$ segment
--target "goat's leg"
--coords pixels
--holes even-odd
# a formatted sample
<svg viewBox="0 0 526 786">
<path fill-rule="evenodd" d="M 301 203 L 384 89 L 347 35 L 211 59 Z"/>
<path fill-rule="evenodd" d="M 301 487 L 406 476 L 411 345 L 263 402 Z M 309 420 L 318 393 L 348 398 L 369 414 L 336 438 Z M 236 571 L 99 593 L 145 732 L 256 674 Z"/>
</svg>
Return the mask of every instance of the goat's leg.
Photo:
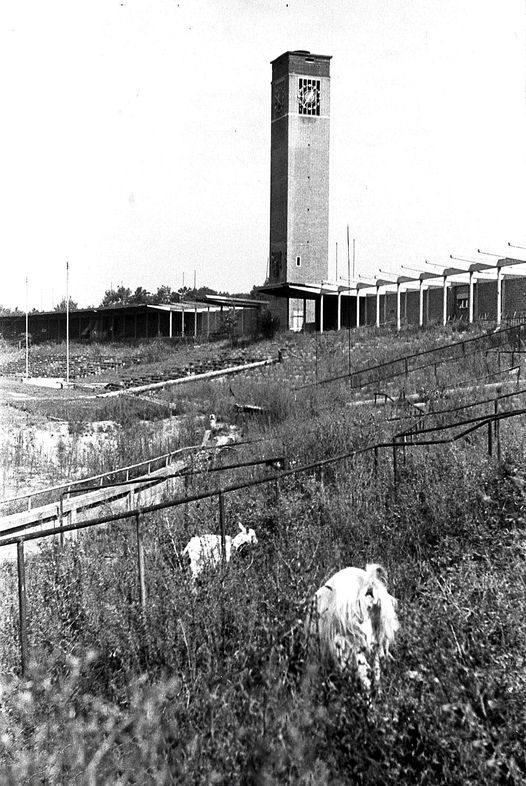
<svg viewBox="0 0 526 786">
<path fill-rule="evenodd" d="M 380 659 L 378 651 L 375 651 L 374 655 L 373 666 L 373 677 L 375 685 L 379 688 L 380 684 Z"/>
<path fill-rule="evenodd" d="M 369 694 L 371 689 L 371 680 L 369 674 L 370 669 L 365 650 L 362 649 L 357 652 L 356 657 L 356 664 L 358 677 L 360 682 L 367 693 Z"/>
</svg>

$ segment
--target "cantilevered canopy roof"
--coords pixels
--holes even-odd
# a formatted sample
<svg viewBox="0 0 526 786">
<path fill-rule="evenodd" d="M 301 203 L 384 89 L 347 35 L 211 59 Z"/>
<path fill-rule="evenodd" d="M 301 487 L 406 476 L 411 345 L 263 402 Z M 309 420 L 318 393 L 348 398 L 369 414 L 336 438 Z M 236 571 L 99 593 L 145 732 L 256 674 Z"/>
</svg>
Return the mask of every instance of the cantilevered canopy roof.
<svg viewBox="0 0 526 786">
<path fill-rule="evenodd" d="M 192 311 L 200 313 L 208 311 L 206 307 L 196 301 L 185 301 L 183 302 L 164 304 L 148 304 L 148 308 L 155 311 L 166 311 L 175 313 L 179 313 Z M 211 311 L 216 311 L 219 309 L 215 306 Z"/>
<path fill-rule="evenodd" d="M 451 267 L 446 267 L 436 271 L 424 271 L 414 276 L 402 275 L 392 273 L 393 278 L 389 279 L 378 276 L 374 282 L 340 279 L 336 281 L 324 281 L 319 284 L 297 284 L 288 282 L 273 284 L 266 284 L 257 290 L 278 297 L 316 299 L 322 295 L 338 294 L 355 296 L 358 291 L 383 289 L 384 291 L 396 289 L 400 284 L 406 289 L 425 281 L 427 287 L 443 287 L 442 279 L 450 279 L 449 283 L 455 283 L 452 279 L 456 278 L 456 283 L 462 283 L 458 278 L 462 276 L 468 277 L 471 272 L 476 278 L 478 273 L 485 274 L 494 280 L 499 272 L 501 277 L 510 276 L 524 276 L 526 273 L 519 271 L 511 271 L 507 274 L 503 273 L 503 268 L 524 265 L 526 270 L 526 260 L 521 260 L 503 257 L 494 264 L 482 263 L 471 263 L 467 268 Z"/>
<path fill-rule="evenodd" d="M 198 302 L 222 306 L 226 306 L 248 308 L 260 308 L 268 305 L 268 301 L 249 298 L 234 297 L 218 295 L 207 294 L 198 298 Z"/>
<path fill-rule="evenodd" d="M 322 294 L 329 293 L 337 294 L 338 290 L 337 285 L 323 284 L 298 284 L 283 282 L 282 283 L 268 284 L 257 288 L 257 291 L 278 297 L 282 297 L 306 299 L 315 299 Z"/>
</svg>

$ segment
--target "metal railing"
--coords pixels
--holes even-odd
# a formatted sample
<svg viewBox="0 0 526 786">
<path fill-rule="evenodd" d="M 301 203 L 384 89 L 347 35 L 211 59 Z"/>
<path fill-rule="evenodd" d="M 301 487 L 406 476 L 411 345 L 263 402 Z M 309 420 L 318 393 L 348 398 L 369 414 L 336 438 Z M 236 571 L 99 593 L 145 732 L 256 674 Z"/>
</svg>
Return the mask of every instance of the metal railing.
<svg viewBox="0 0 526 786">
<path fill-rule="evenodd" d="M 403 452 L 404 461 L 406 450 L 417 447 L 449 444 L 465 438 L 479 429 L 488 427 L 487 452 L 492 457 L 495 445 L 499 461 L 501 456 L 500 424 L 503 420 L 526 415 L 526 408 L 495 413 L 440 426 L 435 426 L 420 432 L 418 441 L 413 436 L 402 432 L 396 435 L 392 441 L 381 442 L 297 467 L 289 468 L 285 465 L 279 473 L 241 483 L 234 483 L 210 490 L 177 497 L 157 503 L 113 514 L 104 515 L 90 520 L 6 538 L 0 541 L 0 548 L 17 545 L 17 565 L 19 612 L 19 637 L 22 672 L 27 673 L 29 650 L 27 620 L 27 600 L 24 545 L 30 541 L 64 534 L 118 521 L 131 520 L 135 526 L 137 554 L 137 576 L 140 606 L 145 610 L 147 601 L 147 588 L 145 576 L 144 543 L 140 517 L 163 510 L 207 499 L 217 498 L 223 564 L 226 560 L 225 545 L 226 536 L 225 507 L 225 495 L 245 489 L 253 488 L 274 482 L 278 496 L 281 482 L 284 478 L 318 470 L 322 476 L 324 467 L 372 453 L 374 457 L 374 473 L 378 473 L 378 458 L 380 450 L 391 450 L 393 458 L 393 480 L 395 489 L 400 480 L 400 469 L 399 452 Z M 449 430 L 461 426 L 461 431 L 442 439 L 421 439 L 425 435 Z"/>
<path fill-rule="evenodd" d="M 200 446 L 186 446 L 160 455 L 156 457 L 148 459 L 129 465 L 94 475 L 89 477 L 66 482 L 0 500 L 0 505 L 6 505 L 28 499 L 28 510 L 32 509 L 32 500 L 36 497 L 56 492 L 66 490 L 66 492 L 72 491 L 81 484 L 99 481 L 99 488 L 104 485 L 104 479 L 121 474 L 125 474 L 125 480 L 130 480 L 131 473 L 136 470 L 139 472 L 140 468 L 146 468 L 147 473 L 150 474 L 153 466 L 168 466 L 172 461 L 174 457 L 180 454 L 200 450 Z"/>
<path fill-rule="evenodd" d="M 410 373 L 418 370 L 461 359 L 480 351 L 498 347 L 503 344 L 513 341 L 519 350 L 520 342 L 526 334 L 526 321 L 519 324 L 449 344 L 442 345 L 410 354 L 335 376 L 321 379 L 294 388 L 294 390 L 302 390 L 333 382 L 347 380 L 352 388 L 360 388 L 367 385 L 390 380 L 400 376 L 406 376 Z M 425 362 L 417 364 L 419 358 L 424 358 Z M 367 379 L 372 373 L 373 379 Z M 441 357 L 441 353 L 446 356 Z"/>
<path fill-rule="evenodd" d="M 107 489 L 113 488 L 122 490 L 127 486 L 132 486 L 131 491 L 123 491 L 121 497 L 129 494 L 132 501 L 136 494 L 151 486 L 163 484 L 168 480 L 177 479 L 187 480 L 198 475 L 230 471 L 260 466 L 276 467 L 285 463 L 285 458 L 281 455 L 220 466 L 201 468 L 184 468 L 169 474 L 155 475 L 105 484 L 102 488 Z M 59 498 L 57 514 L 53 516 L 49 516 L 47 520 L 57 518 L 60 525 L 54 529 L 57 532 L 63 531 L 63 519 L 72 512 L 64 510 L 64 495 L 79 494 L 101 491 L 101 486 L 96 485 L 62 491 Z M 0 531 L 0 547 L 4 537 L 33 530 L 43 519 L 39 518 L 32 522 L 15 525 Z M 85 508 L 79 507 L 77 511 L 96 506 L 94 502 L 88 499 Z M 135 488 L 140 484 L 141 489 Z M 116 496 L 111 500 L 116 501 Z"/>
</svg>

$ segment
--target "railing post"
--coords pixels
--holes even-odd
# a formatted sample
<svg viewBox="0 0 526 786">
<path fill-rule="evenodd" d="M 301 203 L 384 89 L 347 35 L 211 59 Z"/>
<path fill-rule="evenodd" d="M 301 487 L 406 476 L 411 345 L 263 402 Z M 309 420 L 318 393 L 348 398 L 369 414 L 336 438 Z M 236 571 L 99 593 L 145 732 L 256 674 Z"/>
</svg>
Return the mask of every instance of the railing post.
<svg viewBox="0 0 526 786">
<path fill-rule="evenodd" d="M 136 524 L 137 547 L 138 567 L 139 591 L 140 605 L 144 611 L 146 604 L 146 590 L 144 564 L 144 550 L 142 532 L 141 533 L 139 513 L 137 512 L 135 516 Z"/>
<path fill-rule="evenodd" d="M 398 468 L 397 455 L 397 441 L 394 437 L 393 444 L 393 474 L 395 486 L 397 485 L 399 478 Z"/>
<path fill-rule="evenodd" d="M 225 523 L 224 496 L 223 492 L 220 491 L 218 495 L 219 501 L 219 522 L 220 526 L 221 548 L 221 556 L 223 568 L 226 563 L 226 546 Z"/>
<path fill-rule="evenodd" d="M 28 646 L 27 623 L 27 603 L 25 574 L 24 551 L 24 540 L 19 540 L 17 544 L 18 589 L 19 599 L 19 634 L 21 654 L 21 663 L 22 675 L 26 677 L 28 665 Z"/>
<path fill-rule="evenodd" d="M 63 492 L 60 493 L 59 512 L 59 527 L 62 528 L 63 526 L 63 517 L 64 513 L 63 508 Z M 59 535 L 59 540 L 61 548 L 64 544 L 64 533 L 61 531 Z"/>
<path fill-rule="evenodd" d="M 184 503 L 183 510 L 183 515 L 184 525 L 186 529 L 188 522 L 188 503 Z M 189 475 L 185 473 L 184 478 L 184 494 L 186 498 L 188 495 Z"/>
<path fill-rule="evenodd" d="M 374 473 L 376 477 L 378 473 L 378 448 L 376 445 L 374 448 L 374 463 L 373 468 L 374 466 Z"/>
<path fill-rule="evenodd" d="M 491 457 L 493 453 L 493 425 L 492 420 L 488 421 L 488 455 Z"/>
<path fill-rule="evenodd" d="M 500 464 L 501 458 L 501 453 L 500 430 L 500 419 L 498 418 L 499 410 L 499 398 L 497 397 L 494 403 L 495 418 L 494 425 L 494 433 L 496 444 L 497 454 L 497 458 Z"/>
</svg>

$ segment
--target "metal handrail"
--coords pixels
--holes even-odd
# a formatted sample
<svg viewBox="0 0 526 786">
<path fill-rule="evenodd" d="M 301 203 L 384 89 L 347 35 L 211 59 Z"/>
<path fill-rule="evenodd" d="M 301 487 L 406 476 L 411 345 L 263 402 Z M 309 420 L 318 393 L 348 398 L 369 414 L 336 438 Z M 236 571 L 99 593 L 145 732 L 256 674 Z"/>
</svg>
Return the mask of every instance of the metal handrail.
<svg viewBox="0 0 526 786">
<path fill-rule="evenodd" d="M 456 425 L 470 424 L 469 428 L 460 433 L 445 439 L 426 440 L 406 442 L 401 441 L 402 435 L 396 435 L 392 442 L 381 442 L 294 468 L 285 469 L 278 474 L 226 486 L 195 494 L 176 497 L 172 499 L 150 505 L 99 517 L 85 521 L 16 536 L 0 541 L 0 548 L 46 537 L 59 535 L 68 532 L 130 518 L 205 499 L 281 480 L 286 477 L 321 468 L 365 453 L 376 452 L 380 449 L 390 448 L 394 451 L 412 447 L 449 444 L 463 438 L 476 430 L 494 422 L 526 414 L 526 408 L 502 413 L 488 415 L 478 419 L 472 419 L 434 428 L 428 431 L 437 431 L 449 429 Z"/>
<path fill-rule="evenodd" d="M 95 475 L 88 478 L 74 480 L 34 491 L 29 492 L 13 497 L 0 500 L 0 505 L 3 505 L 36 496 L 64 489 L 68 489 L 73 486 L 90 481 L 100 480 L 120 472 L 129 472 L 129 471 L 145 465 L 150 465 L 155 462 L 164 460 L 182 452 L 198 449 L 200 446 L 187 446 L 161 455 L 153 458 L 147 459 L 137 463 Z"/>
<path fill-rule="evenodd" d="M 526 388 L 518 391 L 514 391 L 510 393 L 498 394 L 497 396 L 445 409 L 439 410 L 430 410 L 426 412 L 420 410 L 420 416 L 417 421 L 420 422 L 425 418 L 445 414 L 453 413 L 490 403 L 521 395 L 526 394 Z M 414 421 L 414 416 L 412 415 L 402 415 L 388 419 L 386 422 L 393 422 L 406 420 L 410 420 Z M 376 395 L 385 395 L 387 394 L 379 393 Z M 390 399 L 395 403 L 397 401 Z"/>
<path fill-rule="evenodd" d="M 497 330 L 484 332 L 481 335 L 449 344 L 444 344 L 440 346 L 402 356 L 377 364 L 359 369 L 354 371 L 320 380 L 296 387 L 295 390 L 300 390 L 331 382 L 350 378 L 373 371 L 388 367 L 397 363 L 404 363 L 406 367 L 408 362 L 412 359 L 439 352 L 444 352 L 453 348 L 464 347 L 475 342 L 481 342 L 491 337 L 502 336 L 510 332 L 519 330 L 526 325 L 526 320 L 515 325 Z M 456 359 L 456 357 L 451 357 L 447 358 L 437 358 L 437 360 L 424 365 L 413 368 L 410 371 L 415 371 L 432 365 L 436 362 L 445 362 Z M 391 377 L 398 376 L 403 373 L 406 374 L 405 368 L 403 372 L 390 375 Z M 465 350 L 464 348 L 461 357 L 465 357 Z"/>
</svg>

